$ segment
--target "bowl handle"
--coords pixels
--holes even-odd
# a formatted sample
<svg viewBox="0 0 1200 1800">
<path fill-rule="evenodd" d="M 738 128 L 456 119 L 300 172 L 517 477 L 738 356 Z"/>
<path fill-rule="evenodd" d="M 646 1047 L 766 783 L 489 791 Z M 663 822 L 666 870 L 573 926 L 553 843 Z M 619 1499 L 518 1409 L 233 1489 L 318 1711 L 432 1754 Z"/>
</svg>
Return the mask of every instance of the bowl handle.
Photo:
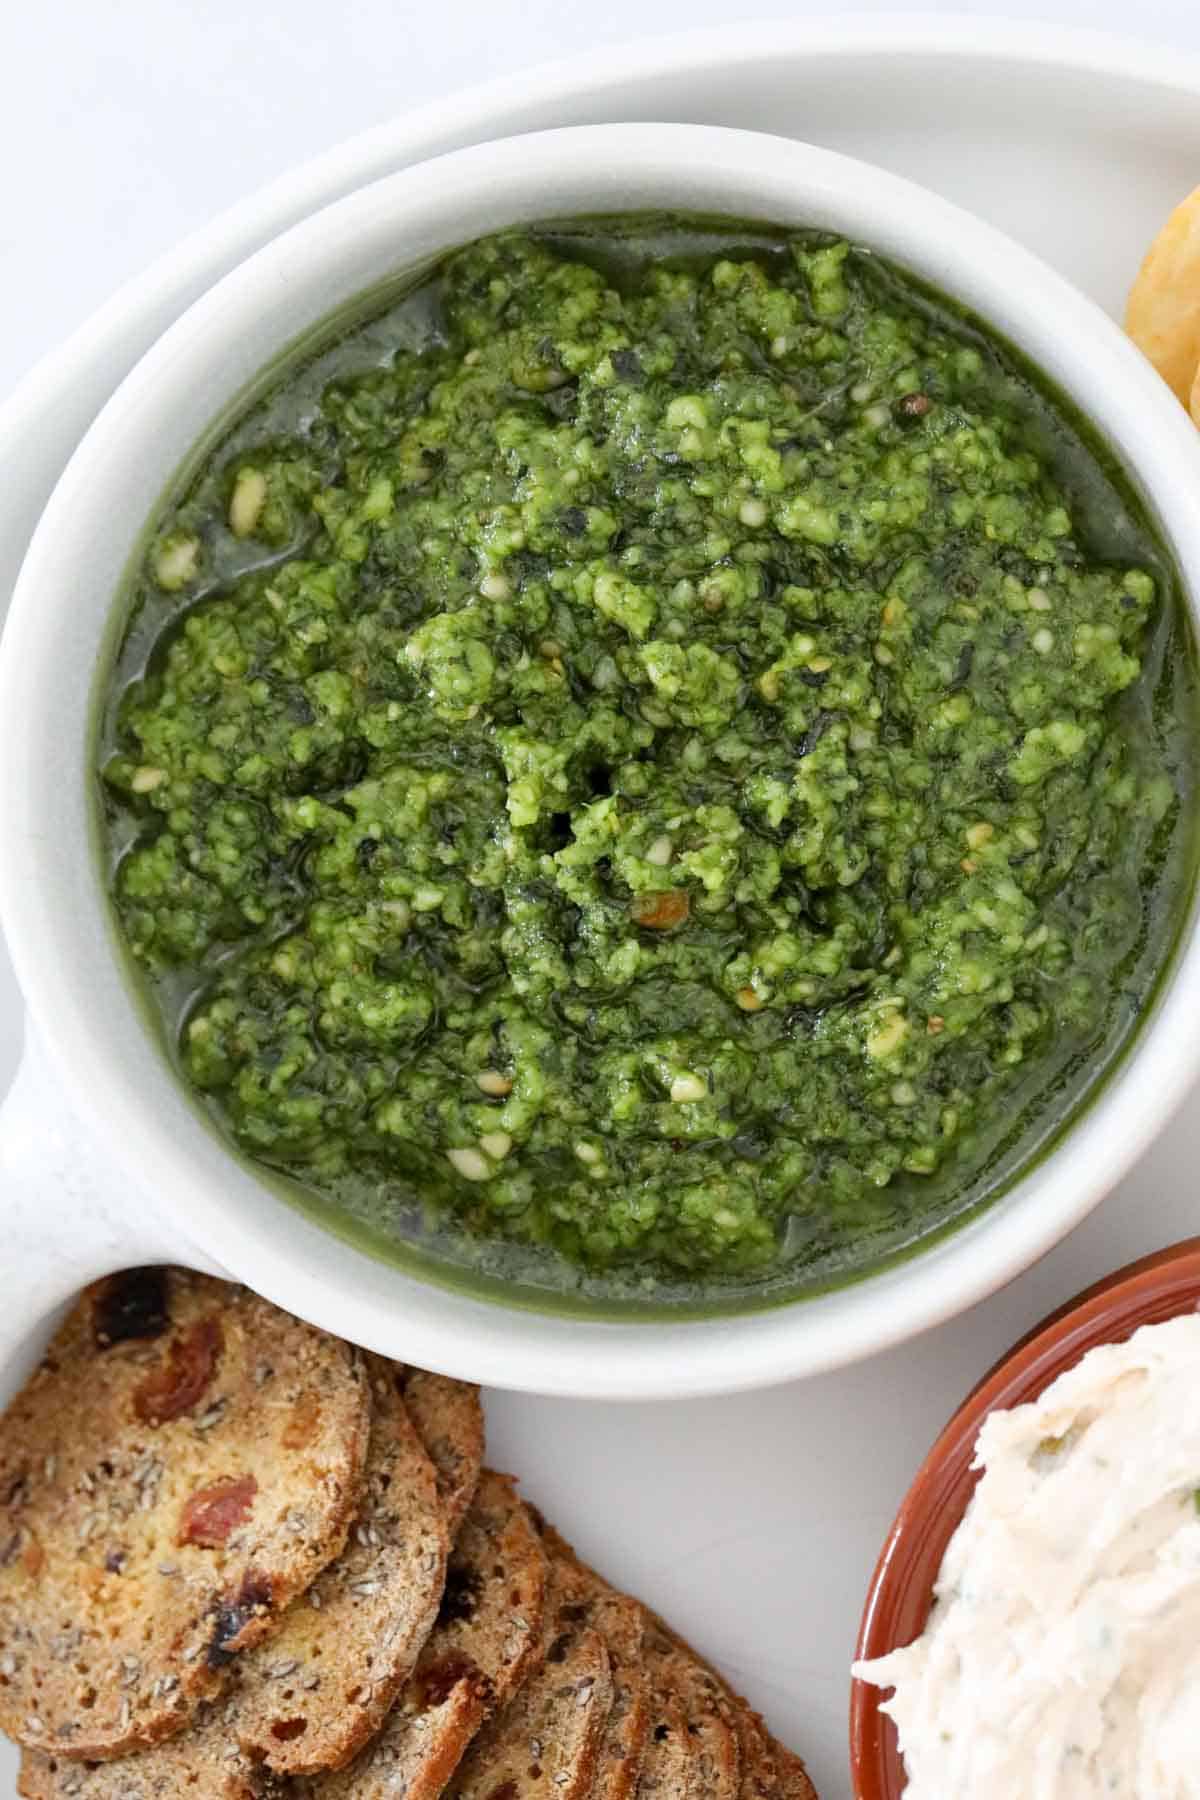
<svg viewBox="0 0 1200 1800">
<path fill-rule="evenodd" d="M 120 1269 L 158 1262 L 177 1262 L 218 1274 L 223 1272 L 191 1245 L 168 1217 L 146 1209 L 145 1199 L 108 1160 L 65 1105 L 61 1085 L 29 1030 L 18 1075 L 0 1110 L 0 1401 L 4 1402 L 30 1371 L 65 1305 L 83 1284 Z"/>
</svg>

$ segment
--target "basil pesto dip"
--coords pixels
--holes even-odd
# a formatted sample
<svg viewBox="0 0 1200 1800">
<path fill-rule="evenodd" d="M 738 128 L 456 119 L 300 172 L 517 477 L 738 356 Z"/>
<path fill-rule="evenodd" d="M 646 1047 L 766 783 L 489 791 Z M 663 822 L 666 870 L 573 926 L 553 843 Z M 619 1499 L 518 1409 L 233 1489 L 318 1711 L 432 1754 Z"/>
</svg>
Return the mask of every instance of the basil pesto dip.
<svg viewBox="0 0 1200 1800">
<path fill-rule="evenodd" d="M 593 1295 L 719 1296 L 793 1292 L 870 1266 L 989 1198 L 1082 1101 L 1126 1041 L 1169 954 L 1191 887 L 1196 681 L 1173 572 L 1124 482 L 1067 407 L 984 329 L 867 252 L 824 237 L 689 220 L 623 220 L 504 235 L 455 252 L 419 286 L 278 373 L 166 501 L 133 588 L 131 619 L 110 685 L 100 758 L 116 912 L 182 1068 L 231 1139 L 329 1220 L 380 1248 Z"/>
</svg>

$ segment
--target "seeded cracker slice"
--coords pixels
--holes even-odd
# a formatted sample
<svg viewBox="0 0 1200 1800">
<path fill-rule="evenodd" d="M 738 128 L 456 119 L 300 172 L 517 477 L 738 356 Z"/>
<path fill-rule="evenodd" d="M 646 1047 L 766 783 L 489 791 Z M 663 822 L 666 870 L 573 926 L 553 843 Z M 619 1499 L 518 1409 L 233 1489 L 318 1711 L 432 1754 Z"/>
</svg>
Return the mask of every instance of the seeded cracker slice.
<svg viewBox="0 0 1200 1800">
<path fill-rule="evenodd" d="M 264 1762 L 281 1775 L 340 1765 L 373 1736 L 414 1664 L 436 1618 L 445 1583 L 446 1539 L 433 1470 L 407 1417 L 390 1364 L 370 1357 L 374 1411 L 359 1510 L 346 1548 L 306 1593 L 294 1600 L 272 1640 L 238 1659 L 236 1687 L 180 1733 L 130 1759 L 107 1763 L 87 1788 L 70 1786 L 80 1767 L 60 1759 L 61 1778 L 43 1788 L 50 1800 L 78 1792 L 101 1800 L 120 1800 L 124 1784 L 138 1780 L 149 1794 L 228 1792 L 236 1796 L 256 1791 L 254 1770 Z"/>
<path fill-rule="evenodd" d="M 649 1690 L 640 1662 L 642 1632 L 640 1610 L 636 1602 L 611 1590 L 582 1601 L 570 1602 L 560 1610 L 560 1619 L 569 1618 L 574 1612 L 599 1634 L 608 1654 L 613 1695 L 602 1727 L 592 1791 L 593 1800 L 629 1800 L 636 1790 L 649 1729 Z"/>
<path fill-rule="evenodd" d="M 557 1581 L 568 1566 L 552 1560 L 547 1610 L 545 1661 L 503 1708 L 482 1728 L 446 1791 L 450 1800 L 581 1800 L 590 1795 L 602 1736 L 613 1698 L 609 1658 L 600 1634 L 587 1626 L 556 1634 L 558 1609 L 563 1597 Z"/>
<path fill-rule="evenodd" d="M 134 1756 L 93 1765 L 25 1750 L 22 1755 L 17 1791 L 28 1800 L 185 1800 L 276 1800 L 283 1800 L 286 1789 L 239 1752 L 230 1726 L 237 1699 L 233 1693 L 203 1704 L 187 1731 Z"/>
<path fill-rule="evenodd" d="M 154 1743 L 179 1730 L 201 1701 L 216 1691 L 231 1660 L 273 1632 L 284 1608 L 341 1549 L 360 1489 L 370 1398 L 358 1353 L 242 1289 L 188 1272 L 138 1269 L 86 1291 L 0 1424 L 0 1725 L 21 1743 L 60 1756 L 105 1760 Z"/>
<path fill-rule="evenodd" d="M 712 1666 L 701 1657 L 657 1615 L 651 1615 L 652 1626 L 715 1680 L 733 1708 L 732 1720 L 738 1738 L 740 1757 L 739 1800 L 808 1800 L 799 1776 L 809 1784 L 809 1793 L 817 1800 L 801 1759 L 773 1739 L 760 1716 L 729 1685 Z"/>
<path fill-rule="evenodd" d="M 427 1679 L 431 1668 L 448 1658 L 468 1659 L 489 1681 L 494 1706 L 503 1707 L 542 1660 L 550 1565 L 532 1519 L 511 1477 L 485 1470 L 448 1564 L 445 1592 L 437 1626 L 420 1669 Z"/>
<path fill-rule="evenodd" d="M 512 1479 L 485 1470 L 449 1561 L 443 1607 L 417 1667 L 375 1741 L 348 1767 L 297 1785 L 306 1800 L 437 1800 L 492 1707 L 504 1705 L 537 1667 L 542 1651 L 548 1561 L 527 1508 L 519 1501 Z"/>
<path fill-rule="evenodd" d="M 435 1468 L 450 1540 L 455 1538 L 479 1483 L 484 1452 L 485 1426 L 478 1386 L 418 1369 L 399 1369 L 397 1373 L 409 1415 Z"/>
<path fill-rule="evenodd" d="M 690 1753 L 694 1766 L 694 1785 L 700 1800 L 738 1800 L 741 1782 L 741 1751 L 735 1706 L 722 1684 L 699 1660 L 660 1630 L 648 1614 L 645 1623 L 646 1664 L 658 1685 L 678 1698 L 686 1721 Z"/>
<path fill-rule="evenodd" d="M 683 1707 L 677 1696 L 664 1690 L 654 1696 L 651 1712 L 651 1723 L 637 1791 L 638 1800 L 698 1800 L 695 1785 L 697 1771 L 690 1749 Z"/>
<path fill-rule="evenodd" d="M 398 1391 L 394 1366 L 380 1358 L 367 1358 L 374 1406 L 367 1461 L 357 1514 L 345 1550 L 289 1608 L 272 1640 L 245 1659 L 234 1731 L 242 1748 L 280 1774 L 308 1773 L 344 1765 L 379 1730 L 436 1622 L 445 1584 L 448 1539 L 434 1471 Z"/>
<path fill-rule="evenodd" d="M 736 1720 L 740 1745 L 742 1774 L 739 1800 L 776 1800 L 779 1788 L 779 1769 L 776 1745 L 758 1714 L 754 1713 L 744 1702 L 739 1702 Z"/>
<path fill-rule="evenodd" d="M 436 1675 L 427 1683 L 419 1669 L 404 1690 L 380 1738 L 346 1769 L 295 1789 L 303 1799 L 335 1793 L 353 1800 L 438 1800 L 491 1709 L 491 1689 L 485 1677 L 465 1663 L 447 1675 L 448 1686 Z"/>
<path fill-rule="evenodd" d="M 776 1744 L 776 1756 L 778 1767 L 778 1800 L 817 1800 L 817 1794 L 802 1760 L 783 1746 Z"/>
<path fill-rule="evenodd" d="M 637 1602 L 619 1593 L 581 1561 L 553 1528 L 540 1524 L 548 1552 L 558 1559 L 559 1625 L 586 1624 L 600 1632 L 609 1654 L 614 1697 L 603 1732 L 591 1800 L 629 1800 L 636 1791 L 649 1731 L 651 1704 L 650 1685 L 643 1665 L 645 1613 Z"/>
</svg>

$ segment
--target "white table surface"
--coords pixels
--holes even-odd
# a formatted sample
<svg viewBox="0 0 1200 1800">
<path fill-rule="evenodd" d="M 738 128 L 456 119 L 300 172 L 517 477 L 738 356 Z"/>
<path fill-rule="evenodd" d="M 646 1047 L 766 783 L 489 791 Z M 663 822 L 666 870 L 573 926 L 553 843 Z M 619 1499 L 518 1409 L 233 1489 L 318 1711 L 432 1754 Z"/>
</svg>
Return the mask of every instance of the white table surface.
<svg viewBox="0 0 1200 1800">
<path fill-rule="evenodd" d="M 0 0 L 0 396 L 122 282 L 183 235 L 265 180 L 355 131 L 485 76 L 651 31 L 726 22 L 735 10 L 717 0 L 591 0 L 446 0 L 421 8 L 387 0 Z M 668 1408 L 586 1407 L 497 1395 L 490 1402 L 494 1455 L 503 1464 L 514 1449 L 529 1490 L 612 1574 L 669 1611 L 682 1629 L 718 1656 L 798 1748 L 812 1747 L 823 1800 L 845 1800 L 847 1783 L 840 1745 L 845 1689 L 827 1673 L 848 1663 L 857 1621 L 845 1596 L 863 1592 L 874 1553 L 909 1474 L 946 1414 L 947 1369 L 963 1392 L 1018 1333 L 1088 1280 L 1196 1225 L 1179 1187 L 1179 1169 L 1200 1164 L 1200 1106 L 1194 1106 L 1167 1150 L 1151 1151 L 1134 1188 L 1117 1193 L 1070 1239 L 1014 1287 L 904 1352 L 797 1389 Z M 1200 51 L 1198 0 L 1141 0 L 1136 11 L 1113 0 L 1008 0 L 1006 15 L 1142 32 L 1147 39 Z M 0 950 L 0 1091 L 15 1066 L 18 1027 L 10 976 Z M 601 1503 L 616 1446 L 624 1468 L 644 1468 L 647 1479 Z M 837 1503 L 818 1516 L 804 1502 L 818 1461 Z M 760 18 L 803 16 L 804 0 L 757 0 Z M 992 6 L 927 3 L 924 10 L 986 17 Z M 1144 1196 L 1159 1190 L 1169 1202 L 1148 1232 Z M 760 1651 L 796 1639 L 794 1664 Z M 912 9 L 882 0 L 853 10 L 894 13 Z"/>
</svg>

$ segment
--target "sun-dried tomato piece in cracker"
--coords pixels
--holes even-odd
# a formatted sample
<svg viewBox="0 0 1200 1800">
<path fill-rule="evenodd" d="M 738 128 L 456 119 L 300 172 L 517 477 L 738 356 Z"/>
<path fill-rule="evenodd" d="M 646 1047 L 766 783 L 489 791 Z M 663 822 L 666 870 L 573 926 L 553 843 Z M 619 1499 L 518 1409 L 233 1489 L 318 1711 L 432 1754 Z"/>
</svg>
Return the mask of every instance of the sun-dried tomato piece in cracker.
<svg viewBox="0 0 1200 1800">
<path fill-rule="evenodd" d="M 222 1347 L 221 1327 L 214 1317 L 200 1319 L 185 1332 L 174 1337 L 167 1346 L 166 1357 L 139 1385 L 133 1396 L 134 1413 L 142 1423 L 157 1426 L 170 1422 L 193 1410 L 206 1394 L 216 1374 Z"/>
</svg>

